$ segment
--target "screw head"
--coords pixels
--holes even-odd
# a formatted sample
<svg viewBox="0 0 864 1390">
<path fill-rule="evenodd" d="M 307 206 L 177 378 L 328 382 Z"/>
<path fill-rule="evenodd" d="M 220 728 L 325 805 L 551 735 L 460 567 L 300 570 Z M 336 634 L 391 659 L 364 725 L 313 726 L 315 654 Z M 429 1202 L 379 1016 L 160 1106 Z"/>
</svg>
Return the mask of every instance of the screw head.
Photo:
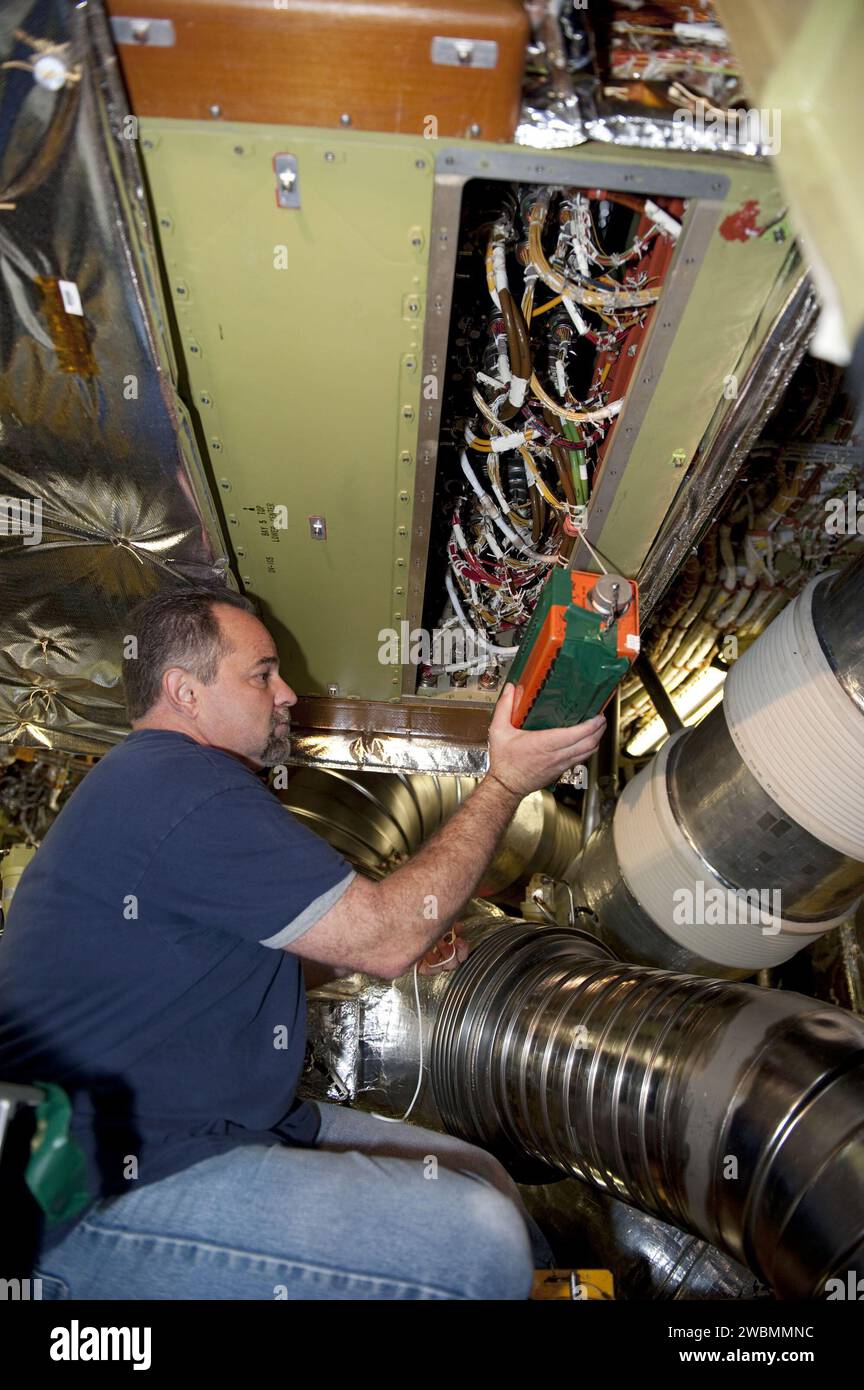
<svg viewBox="0 0 864 1390">
<path fill-rule="evenodd" d="M 243 146 L 238 145 L 234 147 L 234 151 L 235 155 L 241 156 L 246 152 Z"/>
<path fill-rule="evenodd" d="M 218 104 L 215 103 L 210 105 L 209 110 L 211 117 L 218 118 L 222 116 L 222 107 Z"/>
<path fill-rule="evenodd" d="M 426 166 L 426 161 L 423 159 L 416 159 L 415 162 L 415 167 L 419 170 L 423 170 Z"/>
<path fill-rule="evenodd" d="M 340 124 L 344 126 L 350 126 L 352 122 L 352 119 L 349 113 L 345 112 L 340 115 Z"/>
<path fill-rule="evenodd" d="M 468 129 L 468 134 L 469 138 L 477 138 L 481 133 L 481 126 L 476 123 L 472 123 Z"/>
<path fill-rule="evenodd" d="M 335 162 L 335 155 L 333 151 L 326 151 L 324 155 L 324 160 L 327 162 Z"/>
</svg>

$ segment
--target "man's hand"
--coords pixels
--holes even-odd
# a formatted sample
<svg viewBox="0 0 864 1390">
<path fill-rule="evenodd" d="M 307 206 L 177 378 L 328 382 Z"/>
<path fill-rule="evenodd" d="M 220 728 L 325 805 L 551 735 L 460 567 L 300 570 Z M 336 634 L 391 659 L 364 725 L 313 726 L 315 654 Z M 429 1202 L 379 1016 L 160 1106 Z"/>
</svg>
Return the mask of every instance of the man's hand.
<svg viewBox="0 0 864 1390">
<path fill-rule="evenodd" d="M 511 721 L 516 689 L 512 683 L 507 683 L 499 698 L 489 730 L 490 774 L 517 796 L 523 797 L 556 781 L 564 771 L 587 760 L 597 747 L 606 726 L 604 715 L 581 724 L 561 729 L 530 731 L 514 728 Z"/>
</svg>

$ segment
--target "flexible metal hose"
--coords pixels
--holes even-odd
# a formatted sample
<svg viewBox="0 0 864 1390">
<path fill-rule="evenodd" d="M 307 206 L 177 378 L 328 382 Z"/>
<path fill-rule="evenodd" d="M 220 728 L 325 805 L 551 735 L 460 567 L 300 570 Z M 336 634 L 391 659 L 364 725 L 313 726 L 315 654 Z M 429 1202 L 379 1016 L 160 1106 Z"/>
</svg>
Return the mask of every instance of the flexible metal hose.
<svg viewBox="0 0 864 1390">
<path fill-rule="evenodd" d="M 477 927 L 474 949 L 441 998 L 434 1027 L 431 1068 L 435 1100 L 447 1130 L 518 1162 L 540 1160 L 710 1241 L 744 1263 L 782 1297 L 817 1297 L 830 1278 L 864 1271 L 864 1023 L 844 1011 L 803 996 L 623 964 L 598 940 L 578 930 L 511 922 L 489 931 L 488 922 Z"/>
</svg>

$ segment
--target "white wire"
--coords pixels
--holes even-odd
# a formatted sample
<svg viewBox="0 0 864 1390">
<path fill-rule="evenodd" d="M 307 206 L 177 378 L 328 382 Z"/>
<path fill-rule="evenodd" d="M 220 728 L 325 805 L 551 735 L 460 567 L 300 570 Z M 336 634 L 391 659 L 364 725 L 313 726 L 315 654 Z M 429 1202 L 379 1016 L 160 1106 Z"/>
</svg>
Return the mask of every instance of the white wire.
<svg viewBox="0 0 864 1390">
<path fill-rule="evenodd" d="M 478 641 L 483 652 L 498 656 L 511 656 L 514 652 L 514 647 L 505 648 L 489 643 L 480 631 L 472 627 L 465 615 L 457 594 L 451 571 L 448 569 L 445 578 L 446 587 L 455 612 L 463 628 Z M 465 662 L 466 665 L 477 664 L 479 658 L 475 658 L 472 662 Z"/>
<path fill-rule="evenodd" d="M 400 1123 L 407 1120 L 419 1096 L 423 1079 L 423 1028 L 420 1005 L 417 962 L 413 968 L 413 980 L 418 1023 L 419 1054 L 418 1078 L 414 1095 L 405 1113 L 399 1117 L 391 1117 L 372 1112 L 373 1116 L 384 1122 L 395 1123 Z"/>
<path fill-rule="evenodd" d="M 587 537 L 584 531 L 580 531 L 579 538 L 587 547 L 593 557 L 600 566 L 603 573 L 608 574 L 607 568 Z"/>
<path fill-rule="evenodd" d="M 557 561 L 557 556 L 550 556 L 535 551 L 527 546 L 513 529 L 504 519 L 477 478 L 470 464 L 466 452 L 462 451 L 460 460 L 464 474 L 481 503 L 492 509 L 488 514 L 509 541 L 523 554 L 536 563 L 554 565 Z"/>
<path fill-rule="evenodd" d="M 426 967 L 430 971 L 434 971 L 442 969 L 456 957 L 456 950 L 455 937 L 454 935 L 453 948 L 449 955 L 439 962 L 431 963 Z"/>
</svg>

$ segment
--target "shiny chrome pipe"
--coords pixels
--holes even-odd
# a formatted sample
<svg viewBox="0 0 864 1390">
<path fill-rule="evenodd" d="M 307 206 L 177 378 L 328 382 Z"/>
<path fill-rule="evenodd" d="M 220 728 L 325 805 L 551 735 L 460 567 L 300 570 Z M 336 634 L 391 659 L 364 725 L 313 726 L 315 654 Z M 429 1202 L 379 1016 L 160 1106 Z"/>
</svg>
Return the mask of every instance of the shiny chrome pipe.
<svg viewBox="0 0 864 1390">
<path fill-rule="evenodd" d="M 578 930 L 510 922 L 477 930 L 472 953 L 440 997 L 432 1036 L 431 1077 L 435 1100 L 445 1128 L 519 1166 L 531 1161 L 577 1177 L 725 1250 L 784 1298 L 819 1297 L 828 1279 L 864 1272 L 864 1021 L 805 996 L 622 964 L 600 941 Z"/>
</svg>

